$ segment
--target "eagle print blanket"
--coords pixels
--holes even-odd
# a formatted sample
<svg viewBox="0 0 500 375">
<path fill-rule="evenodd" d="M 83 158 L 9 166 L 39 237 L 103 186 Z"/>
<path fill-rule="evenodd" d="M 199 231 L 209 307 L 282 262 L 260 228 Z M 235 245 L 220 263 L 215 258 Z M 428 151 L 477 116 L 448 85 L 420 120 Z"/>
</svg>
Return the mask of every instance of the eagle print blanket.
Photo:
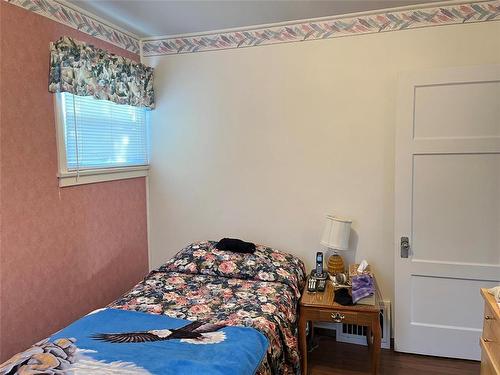
<svg viewBox="0 0 500 375">
<path fill-rule="evenodd" d="M 83 317 L 48 339 L 35 345 L 0 368 L 0 373 L 37 374 L 131 374 L 141 375 L 152 374 L 218 374 L 222 375 L 245 374 L 254 374 L 259 366 L 267 350 L 268 342 L 264 335 L 254 329 L 210 324 L 199 321 L 194 322 L 155 315 L 129 311 L 110 309 L 103 309 Z"/>
<path fill-rule="evenodd" d="M 173 320 L 157 326 L 104 328 L 92 332 L 90 337 L 73 341 L 78 335 L 59 334 L 16 356 L 10 362 L 33 365 L 40 362 L 40 354 L 64 351 L 68 361 L 83 357 L 79 364 L 86 365 L 88 360 L 116 365 L 122 365 L 128 369 L 162 373 L 143 362 L 137 363 L 125 358 L 113 357 L 114 363 L 95 354 L 89 359 L 88 353 L 81 343 L 91 341 L 93 345 L 129 346 L 137 348 L 142 345 L 160 345 L 164 350 L 143 355 L 150 362 L 170 361 L 183 354 L 188 344 L 194 351 L 185 358 L 198 360 L 194 353 L 203 348 L 202 352 L 221 349 L 221 354 L 212 354 L 211 360 L 217 359 L 223 364 L 230 358 L 238 359 L 238 363 L 251 363 L 249 367 L 232 369 L 232 374 L 254 374 L 253 367 L 256 357 L 240 357 L 247 355 L 239 342 L 230 345 L 227 331 L 232 332 L 232 328 L 255 328 L 244 332 L 255 347 L 251 353 L 257 353 L 264 346 L 267 350 L 257 371 L 258 375 L 283 375 L 300 374 L 297 328 L 297 305 L 305 280 L 305 271 L 303 261 L 289 254 L 259 244 L 254 254 L 243 254 L 217 250 L 213 241 L 205 241 L 189 245 L 161 267 L 153 271 L 130 291 L 108 306 L 108 311 L 127 313 L 138 312 L 145 316 Z M 199 361 L 204 370 L 190 373 L 225 374 L 208 359 Z M 9 372 L 1 372 L 7 362 L 0 366 L 0 373 L 15 373 L 13 366 Z M 225 340 L 217 343 L 207 343 L 219 340 L 224 333 Z M 67 373 L 60 368 L 50 373 Z M 174 350 L 171 343 L 176 343 L 181 346 Z M 113 372 L 122 374 L 131 373 L 121 370 Z M 39 356 L 26 359 L 30 354 Z M 265 335 L 266 345 L 261 341 Z M 256 336 L 259 331 L 264 336 Z M 106 371 L 93 373 L 111 373 Z M 63 368 L 67 363 L 61 362 Z"/>
</svg>

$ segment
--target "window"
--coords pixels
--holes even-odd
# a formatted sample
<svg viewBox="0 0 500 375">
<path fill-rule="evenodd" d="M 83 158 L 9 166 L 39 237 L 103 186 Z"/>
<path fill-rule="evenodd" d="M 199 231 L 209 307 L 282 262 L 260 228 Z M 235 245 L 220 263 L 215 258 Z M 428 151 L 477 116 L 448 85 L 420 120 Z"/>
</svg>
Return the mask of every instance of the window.
<svg viewBox="0 0 500 375">
<path fill-rule="evenodd" d="M 147 174 L 149 161 L 148 142 L 149 110 L 142 107 L 116 104 L 106 100 L 101 100 L 88 96 L 79 96 L 68 93 L 57 93 L 56 98 L 56 104 L 60 186 L 64 186 L 143 176 Z"/>
</svg>

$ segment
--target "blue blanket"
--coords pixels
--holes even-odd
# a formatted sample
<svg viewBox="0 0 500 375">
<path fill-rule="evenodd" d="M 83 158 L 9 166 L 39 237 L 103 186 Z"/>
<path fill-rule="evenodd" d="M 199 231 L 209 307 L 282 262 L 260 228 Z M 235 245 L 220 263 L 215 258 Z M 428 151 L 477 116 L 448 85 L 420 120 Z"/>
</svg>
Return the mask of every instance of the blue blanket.
<svg viewBox="0 0 500 375">
<path fill-rule="evenodd" d="M 42 345 L 55 344 L 60 345 L 52 349 L 43 350 L 55 355 L 59 346 L 66 351 L 58 356 L 63 366 L 77 374 L 92 373 L 147 374 L 207 374 L 250 375 L 256 372 L 267 350 L 268 341 L 265 336 L 253 328 L 220 326 L 137 312 L 111 309 L 104 309 L 83 317 L 51 337 Z M 65 353 L 68 357 L 61 361 Z"/>
</svg>

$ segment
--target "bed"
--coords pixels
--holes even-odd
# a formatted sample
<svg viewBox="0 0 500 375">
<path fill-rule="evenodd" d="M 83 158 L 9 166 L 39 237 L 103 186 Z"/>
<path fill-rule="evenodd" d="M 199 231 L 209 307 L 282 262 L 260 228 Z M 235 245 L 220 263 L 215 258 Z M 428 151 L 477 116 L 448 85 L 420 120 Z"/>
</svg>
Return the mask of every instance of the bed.
<svg viewBox="0 0 500 375">
<path fill-rule="evenodd" d="M 305 271 L 303 261 L 291 255 L 265 246 L 258 245 L 254 254 L 243 254 L 215 249 L 216 242 L 204 241 L 189 245 L 160 267 L 150 272 L 148 276 L 131 290 L 106 308 L 85 317 L 63 330 L 13 358 L 0 366 L 0 374 L 12 373 L 29 363 L 30 349 L 51 345 L 62 340 L 71 340 L 65 344 L 74 352 L 85 352 L 87 361 L 89 344 L 97 352 L 112 351 L 106 356 L 89 355 L 95 360 L 108 363 L 125 363 L 131 373 L 166 373 L 245 374 L 300 374 L 297 328 L 297 305 L 305 279 Z M 167 341 L 160 328 L 169 326 L 168 334 L 173 338 L 173 331 L 180 339 Z M 63 364 L 72 369 L 85 363 L 74 356 L 69 358 L 77 363 Z M 189 345 L 201 343 L 217 345 Z M 60 373 L 57 367 L 53 373 Z M 159 362 L 152 366 L 151 361 Z"/>
</svg>

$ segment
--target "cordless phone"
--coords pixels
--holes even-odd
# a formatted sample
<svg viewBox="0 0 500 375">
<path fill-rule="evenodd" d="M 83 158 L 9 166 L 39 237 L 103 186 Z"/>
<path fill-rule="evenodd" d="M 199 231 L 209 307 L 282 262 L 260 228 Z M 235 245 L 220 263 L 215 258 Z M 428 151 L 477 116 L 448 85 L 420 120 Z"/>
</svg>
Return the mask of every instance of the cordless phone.
<svg viewBox="0 0 500 375">
<path fill-rule="evenodd" d="M 312 270 L 310 276 L 308 280 L 308 284 L 307 288 L 309 292 L 317 292 L 315 291 L 323 292 L 326 287 L 326 282 L 328 278 L 328 273 L 323 270 L 323 252 L 317 252 L 316 257 L 316 269 Z"/>
<path fill-rule="evenodd" d="M 320 275 L 323 274 L 323 253 L 321 252 L 317 252 L 316 257 L 316 275 Z"/>
</svg>

